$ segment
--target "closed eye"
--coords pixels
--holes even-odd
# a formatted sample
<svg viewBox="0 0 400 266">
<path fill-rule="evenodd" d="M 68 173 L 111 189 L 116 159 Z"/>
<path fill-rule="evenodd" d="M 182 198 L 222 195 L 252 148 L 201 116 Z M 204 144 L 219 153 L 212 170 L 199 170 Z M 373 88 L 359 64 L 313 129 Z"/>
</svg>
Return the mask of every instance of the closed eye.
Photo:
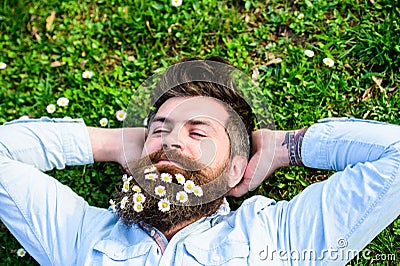
<svg viewBox="0 0 400 266">
<path fill-rule="evenodd" d="M 166 129 L 157 129 L 153 131 L 153 134 L 156 134 L 166 133 L 170 132 Z"/>
<path fill-rule="evenodd" d="M 204 138 L 202 137 L 207 137 L 207 135 L 202 132 L 196 131 L 192 131 L 191 133 L 190 131 L 190 135 L 195 137 L 199 137 Z"/>
</svg>

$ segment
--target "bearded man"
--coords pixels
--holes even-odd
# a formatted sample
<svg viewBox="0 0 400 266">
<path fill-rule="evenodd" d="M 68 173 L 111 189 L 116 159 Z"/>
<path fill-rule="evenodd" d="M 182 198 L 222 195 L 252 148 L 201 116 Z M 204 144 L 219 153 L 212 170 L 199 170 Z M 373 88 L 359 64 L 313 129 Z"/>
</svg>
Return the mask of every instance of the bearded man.
<svg viewBox="0 0 400 266">
<path fill-rule="evenodd" d="M 185 62 L 172 67 L 151 82 L 154 88 L 153 107 L 148 117 L 148 128 L 103 129 L 86 127 L 82 120 L 33 119 L 13 121 L 0 127 L 0 218 L 30 254 L 42 265 L 213 265 L 344 264 L 355 256 L 382 230 L 400 214 L 400 126 L 369 121 L 350 119 L 334 119 L 321 121 L 306 129 L 283 131 L 257 128 L 257 122 L 251 108 L 238 91 L 241 82 L 232 82 L 235 73 L 222 71 L 215 63 L 225 64 L 215 59 L 207 61 L 199 60 Z M 91 206 L 67 187 L 42 172 L 55 168 L 61 169 L 68 165 L 90 164 L 94 161 L 112 161 L 120 163 L 126 171 L 108 210 Z M 262 196 L 255 196 L 245 200 L 238 210 L 231 212 L 224 196 L 240 196 L 256 187 L 278 167 L 298 165 L 337 171 L 328 180 L 311 185 L 292 200 L 278 202 Z"/>
</svg>

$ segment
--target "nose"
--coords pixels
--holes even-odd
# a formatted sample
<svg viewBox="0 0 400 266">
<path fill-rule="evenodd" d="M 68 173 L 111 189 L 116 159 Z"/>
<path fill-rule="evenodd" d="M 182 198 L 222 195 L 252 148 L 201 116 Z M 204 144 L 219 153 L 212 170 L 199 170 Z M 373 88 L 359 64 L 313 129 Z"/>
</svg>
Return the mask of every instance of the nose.
<svg viewBox="0 0 400 266">
<path fill-rule="evenodd" d="M 176 149 L 182 151 L 184 148 L 183 142 L 181 139 L 180 132 L 179 128 L 175 128 L 167 134 L 164 134 L 162 138 L 162 143 L 163 149 L 167 150 Z"/>
</svg>

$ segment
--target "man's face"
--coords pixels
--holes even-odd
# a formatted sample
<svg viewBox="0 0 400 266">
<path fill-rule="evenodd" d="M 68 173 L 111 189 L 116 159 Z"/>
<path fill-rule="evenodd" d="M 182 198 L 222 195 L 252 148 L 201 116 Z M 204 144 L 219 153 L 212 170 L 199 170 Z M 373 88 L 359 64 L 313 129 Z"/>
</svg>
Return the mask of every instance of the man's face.
<svg viewBox="0 0 400 266">
<path fill-rule="evenodd" d="M 176 97 L 168 100 L 161 106 L 149 126 L 148 136 L 145 143 L 141 159 L 129 165 L 129 173 L 133 178 L 127 190 L 120 193 L 117 198 L 117 202 L 122 202 L 124 197 L 128 200 L 124 206 L 119 208 L 118 215 L 128 225 L 134 222 L 143 222 L 151 225 L 163 231 L 167 231 L 177 225 L 210 215 L 216 211 L 222 203 L 224 194 L 228 191 L 229 187 L 227 182 L 231 167 L 230 154 L 230 141 L 225 126 L 229 116 L 223 104 L 213 98 L 205 97 Z M 146 199 L 138 210 L 135 200 L 136 191 L 129 188 L 133 185 L 138 186 Z M 190 182 L 200 187 L 203 192 L 199 194 L 188 190 L 186 186 Z M 166 199 L 172 204 L 165 213 L 160 207 L 159 203 Z M 152 167 L 157 170 L 156 178 L 149 180 L 146 173 Z M 170 174 L 173 180 L 167 181 L 161 178 L 164 172 Z M 184 192 L 188 195 L 184 202 L 178 199 L 178 194 Z M 179 182 L 177 174 L 185 177 L 184 184 Z M 158 191 L 159 185 L 166 192 L 161 195 Z"/>
<path fill-rule="evenodd" d="M 219 169 L 226 164 L 230 154 L 230 146 L 229 139 L 224 126 L 228 118 L 228 114 L 222 103 L 212 98 L 206 97 L 176 97 L 168 100 L 160 107 L 149 127 L 148 134 L 142 154 L 142 157 L 163 149 L 166 150 L 175 150 L 185 157 L 199 163 L 212 169 Z M 171 164 L 179 167 L 179 163 L 169 159 L 163 159 L 153 164 Z M 191 170 L 202 170 L 200 169 L 188 169 Z"/>
</svg>

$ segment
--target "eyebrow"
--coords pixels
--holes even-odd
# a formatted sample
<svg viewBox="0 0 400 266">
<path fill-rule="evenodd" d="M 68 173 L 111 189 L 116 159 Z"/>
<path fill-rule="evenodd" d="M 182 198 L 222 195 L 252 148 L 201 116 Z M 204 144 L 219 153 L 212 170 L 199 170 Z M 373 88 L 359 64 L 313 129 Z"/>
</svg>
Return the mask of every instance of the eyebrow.
<svg viewBox="0 0 400 266">
<path fill-rule="evenodd" d="M 172 122 L 173 121 L 165 117 L 156 117 L 151 121 L 150 125 L 154 123 L 160 122 L 158 123 L 164 123 L 171 124 Z"/>
<path fill-rule="evenodd" d="M 192 119 L 191 119 L 185 122 L 185 124 L 188 124 L 194 126 L 198 125 L 202 125 L 206 126 L 210 128 L 215 132 L 216 132 L 216 130 L 214 126 L 211 122 L 204 119 L 196 118 Z M 154 123 L 161 123 L 168 124 L 172 124 L 173 121 L 170 119 L 166 117 L 155 117 L 151 123 L 150 125 Z"/>
</svg>

